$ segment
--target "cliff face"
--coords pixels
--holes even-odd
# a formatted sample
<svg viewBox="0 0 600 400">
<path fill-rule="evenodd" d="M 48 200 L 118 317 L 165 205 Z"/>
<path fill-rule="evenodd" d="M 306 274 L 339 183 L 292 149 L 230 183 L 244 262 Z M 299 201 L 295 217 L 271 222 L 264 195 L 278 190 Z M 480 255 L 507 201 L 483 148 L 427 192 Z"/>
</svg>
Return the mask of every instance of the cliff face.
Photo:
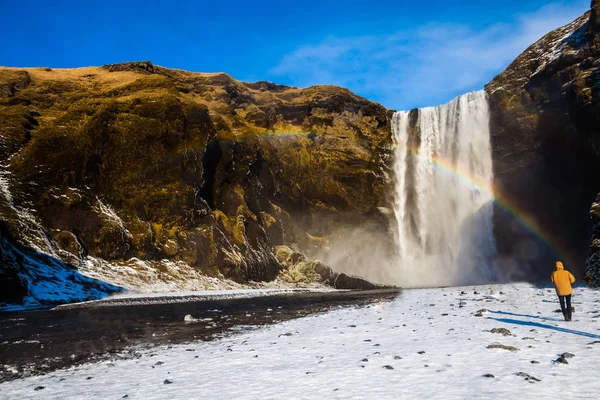
<svg viewBox="0 0 600 400">
<path fill-rule="evenodd" d="M 393 252 L 389 209 L 391 149 L 390 111 L 339 87 L 323 86 L 299 89 L 266 82 L 242 83 L 224 74 L 189 73 L 138 62 L 77 69 L 0 69 L 0 302 L 20 303 L 27 294 L 40 304 L 66 300 L 56 293 L 65 292 L 69 300 L 92 298 L 124 288 L 150 290 L 197 289 L 214 286 L 216 277 L 234 282 L 268 281 L 278 277 L 287 282 L 330 281 L 339 275 L 303 255 L 317 256 L 340 272 L 365 272 L 371 277 L 380 277 L 378 259 Z M 502 266 L 527 279 L 545 278 L 552 259 L 562 258 L 575 273 L 581 276 L 591 227 L 587 213 L 600 185 L 600 0 L 593 0 L 591 11 L 567 26 L 552 31 L 530 47 L 485 87 L 490 98 L 492 146 L 496 190 L 509 200 L 509 212 L 517 214 L 517 220 L 500 206 L 495 211 L 495 232 Z M 597 236 L 592 239 L 587 281 L 598 281 Z M 524 228 L 517 221 L 525 215 L 534 220 L 539 232 Z"/>
<path fill-rule="evenodd" d="M 592 287 L 596 288 L 600 287 L 600 195 L 599 193 L 591 207 L 590 216 L 592 223 L 592 234 L 589 243 L 589 253 L 586 262 L 586 269 L 584 278 L 586 283 Z M 598 43 L 598 35 L 600 35 L 600 1 L 594 1 L 592 4 L 592 10 L 591 21 L 593 21 L 593 30 L 596 35 L 596 43 Z M 596 132 L 600 131 L 600 127 L 596 127 Z M 598 96 L 598 92 L 596 90 L 596 96 Z"/>
<path fill-rule="evenodd" d="M 0 218 L 5 224 L 5 240 L 53 256 L 67 268 L 78 269 L 94 277 L 123 283 L 125 287 L 135 288 L 138 282 L 159 280 L 174 283 L 173 288 L 197 288 L 191 282 L 205 276 L 228 278 L 239 282 L 273 280 L 283 267 L 273 254 L 274 245 L 292 244 L 309 253 L 335 250 L 335 233 L 374 220 L 373 231 L 385 232 L 387 220 L 377 208 L 385 205 L 385 188 L 389 157 L 390 128 L 386 109 L 338 87 L 322 86 L 300 89 L 265 82 L 241 83 L 224 74 L 203 74 L 168 69 L 143 62 L 74 69 L 0 69 Z M 15 265 L 14 269 L 23 277 L 31 273 Z"/>
<path fill-rule="evenodd" d="M 592 233 L 589 245 L 589 255 L 586 264 L 586 269 L 584 278 L 586 283 L 592 287 L 596 288 L 600 287 L 600 194 L 599 194 L 593 204 L 590 211 L 590 215 L 592 222 Z"/>
<path fill-rule="evenodd" d="M 564 258 L 577 275 L 582 276 L 590 229 L 588 209 L 600 185 L 600 176 L 597 172 L 600 165 L 600 16 L 600 0 L 593 0 L 592 10 L 568 25 L 550 33 L 531 46 L 486 86 L 490 98 L 492 143 L 496 189 L 511 200 L 510 208 L 520 216 L 529 215 L 540 229 L 535 235 L 520 225 L 502 209 L 498 208 L 495 217 L 495 228 L 499 251 L 506 256 L 506 263 L 519 262 L 523 277 L 530 279 L 545 276 L 551 259 Z"/>
</svg>

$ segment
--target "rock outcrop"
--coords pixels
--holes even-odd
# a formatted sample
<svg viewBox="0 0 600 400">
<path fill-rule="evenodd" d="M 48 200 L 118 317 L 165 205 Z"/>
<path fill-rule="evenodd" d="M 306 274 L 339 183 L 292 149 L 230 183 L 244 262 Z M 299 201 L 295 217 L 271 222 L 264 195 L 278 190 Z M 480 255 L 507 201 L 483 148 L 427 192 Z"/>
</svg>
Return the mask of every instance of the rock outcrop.
<svg viewBox="0 0 600 400">
<path fill-rule="evenodd" d="M 316 260 L 310 260 L 302 253 L 285 246 L 277 246 L 275 252 L 277 258 L 284 267 L 284 271 L 279 278 L 284 281 L 292 283 L 305 283 L 318 282 L 323 283 L 338 289 L 350 289 L 367 290 L 374 289 L 389 288 L 389 286 L 374 284 L 360 277 L 336 272 L 320 261 Z"/>
<path fill-rule="evenodd" d="M 135 274 L 151 269 L 158 280 L 195 273 L 242 282 L 273 280 L 284 269 L 273 253 L 274 246 L 292 243 L 308 254 L 336 251 L 335 233 L 360 226 L 367 220 L 376 220 L 374 230 L 386 234 L 387 226 L 376 217 L 387 204 L 385 190 L 390 160 L 390 131 L 387 109 L 335 86 L 318 86 L 300 89 L 265 82 L 241 83 L 224 74 L 201 74 L 163 68 L 146 61 L 76 69 L 24 69 L 0 68 L 0 220 L 4 222 L 7 234 L 19 244 L 52 256 L 99 279 Z M 2 275 L 1 279 L 11 282 L 16 278 Z"/>
<path fill-rule="evenodd" d="M 586 283 L 590 286 L 596 288 L 600 287 L 600 193 L 592 205 L 590 212 L 590 216 L 592 221 L 592 233 L 589 245 L 589 255 L 586 261 L 586 269 L 584 278 Z"/>
<path fill-rule="evenodd" d="M 124 288 L 83 275 L 70 265 L 57 258 L 45 253 L 38 252 L 31 248 L 19 245 L 9 234 L 4 223 L 0 222 L 0 305 L 11 305 L 12 308 L 22 306 L 29 308 L 52 305 L 60 303 L 99 299 L 111 293 L 123 292 Z"/>
<path fill-rule="evenodd" d="M 508 211 L 499 207 L 495 213 L 495 226 L 498 249 L 505 257 L 505 262 L 518 264 L 521 278 L 536 279 L 545 277 L 553 259 L 563 259 L 576 274 L 581 276 L 590 232 L 587 211 L 600 186 L 600 89 L 600 0 L 593 0 L 592 10 L 573 22 L 546 35 L 520 55 L 506 70 L 494 78 L 486 87 L 490 99 L 492 143 L 496 190 L 506 199 Z M 535 230 L 525 229 L 512 217 L 511 213 Z"/>
</svg>

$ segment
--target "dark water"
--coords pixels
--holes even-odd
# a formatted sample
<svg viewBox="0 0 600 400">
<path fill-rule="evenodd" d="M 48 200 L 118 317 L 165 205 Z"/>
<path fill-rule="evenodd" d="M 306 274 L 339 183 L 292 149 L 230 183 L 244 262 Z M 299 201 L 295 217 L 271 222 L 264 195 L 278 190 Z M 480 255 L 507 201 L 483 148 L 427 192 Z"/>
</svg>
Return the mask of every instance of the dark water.
<svg viewBox="0 0 600 400">
<path fill-rule="evenodd" d="M 284 294 L 252 298 L 193 301 L 174 303 L 98 306 L 93 304 L 83 307 L 52 310 L 0 313 L 0 382 L 30 375 L 44 373 L 82 363 L 117 358 L 138 357 L 140 348 L 169 344 L 177 344 L 199 340 L 207 341 L 216 339 L 232 332 L 232 328 L 254 327 L 270 324 L 346 306 L 363 306 L 374 302 L 394 300 L 401 292 L 397 289 Z M 185 323 L 184 318 L 188 313 L 197 319 L 210 318 L 213 320 L 196 323 Z"/>
</svg>

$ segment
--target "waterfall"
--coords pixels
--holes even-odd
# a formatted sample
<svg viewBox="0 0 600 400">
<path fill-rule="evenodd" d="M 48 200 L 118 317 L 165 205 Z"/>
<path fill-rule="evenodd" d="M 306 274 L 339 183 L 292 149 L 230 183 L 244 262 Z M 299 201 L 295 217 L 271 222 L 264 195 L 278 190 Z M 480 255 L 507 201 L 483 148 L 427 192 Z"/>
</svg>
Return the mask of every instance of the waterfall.
<svg viewBox="0 0 600 400">
<path fill-rule="evenodd" d="M 463 95 L 442 106 L 396 112 L 393 117 L 392 128 L 395 151 L 394 155 L 395 193 L 394 211 L 397 223 L 397 269 L 398 283 L 406 287 L 467 284 L 489 282 L 494 280 L 490 263 L 495 251 L 492 220 L 493 213 L 492 170 L 488 104 L 484 90 Z"/>
</svg>

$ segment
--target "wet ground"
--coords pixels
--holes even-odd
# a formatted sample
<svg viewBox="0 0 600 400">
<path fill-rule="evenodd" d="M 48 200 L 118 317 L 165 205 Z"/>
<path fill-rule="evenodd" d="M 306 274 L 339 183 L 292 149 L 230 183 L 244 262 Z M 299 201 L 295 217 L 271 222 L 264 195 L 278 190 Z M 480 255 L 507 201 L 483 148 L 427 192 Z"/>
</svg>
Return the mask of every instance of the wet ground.
<svg viewBox="0 0 600 400">
<path fill-rule="evenodd" d="M 207 341 L 216 339 L 232 332 L 236 329 L 248 329 L 330 310 L 339 307 L 354 306 L 358 307 L 375 302 L 392 300 L 401 292 L 397 289 L 283 294 L 251 298 L 191 301 L 175 303 L 120 305 L 102 306 L 98 304 L 51 310 L 0 313 L 0 382 L 52 371 L 87 362 L 118 358 L 138 357 L 141 348 L 159 345 L 184 343 L 199 340 Z M 191 315 L 197 321 L 189 323 L 184 322 L 185 315 Z"/>
</svg>

